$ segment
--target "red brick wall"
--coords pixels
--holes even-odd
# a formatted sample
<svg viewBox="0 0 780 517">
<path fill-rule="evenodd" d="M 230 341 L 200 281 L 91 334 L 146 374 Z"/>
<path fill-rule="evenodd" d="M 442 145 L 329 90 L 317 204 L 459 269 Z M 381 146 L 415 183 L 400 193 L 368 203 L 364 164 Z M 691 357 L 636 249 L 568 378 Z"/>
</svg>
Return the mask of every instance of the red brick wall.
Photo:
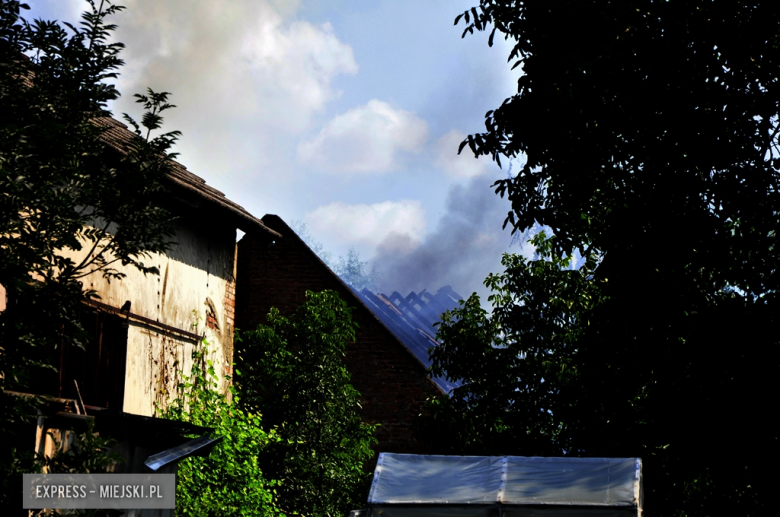
<svg viewBox="0 0 780 517">
<path fill-rule="evenodd" d="M 331 271 L 311 251 L 278 216 L 266 215 L 262 222 L 284 236 L 273 243 L 248 234 L 239 242 L 236 295 L 236 328 L 251 329 L 264 322 L 270 308 L 277 307 L 283 315 L 290 314 L 305 301 L 305 291 L 335 290 L 353 309 L 353 318 L 359 325 L 356 335 L 356 342 L 349 344 L 345 360 L 353 385 L 362 395 L 362 416 L 364 421 L 381 424 L 376 434 L 379 443 L 376 448 L 380 452 L 426 453 L 431 449 L 423 441 L 417 427 L 419 415 L 427 398 L 441 393 L 436 385 L 428 378 L 424 367 Z"/>
<path fill-rule="evenodd" d="M 224 303 L 226 318 L 226 322 L 229 328 L 228 330 L 232 330 L 235 323 L 235 282 L 232 278 L 227 284 Z"/>
<path fill-rule="evenodd" d="M 235 328 L 235 289 L 236 285 L 235 278 L 235 266 L 234 269 L 234 273 L 227 282 L 225 296 L 223 302 L 225 313 L 225 322 L 227 327 L 226 331 L 232 335 Z M 232 361 L 233 363 L 233 350 L 232 347 L 229 353 L 229 362 L 227 359 L 226 361 L 224 374 L 232 376 L 233 372 Z M 211 316 L 207 314 L 207 325 L 210 324 L 208 320 Z M 228 358 L 228 354 L 226 354 L 226 359 Z"/>
</svg>

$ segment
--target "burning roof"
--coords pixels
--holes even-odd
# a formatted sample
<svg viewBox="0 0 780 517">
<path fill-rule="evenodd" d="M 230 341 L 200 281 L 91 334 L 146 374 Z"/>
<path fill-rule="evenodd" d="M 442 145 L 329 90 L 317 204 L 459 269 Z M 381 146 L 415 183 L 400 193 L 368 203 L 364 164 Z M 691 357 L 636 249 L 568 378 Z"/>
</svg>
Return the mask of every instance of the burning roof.
<svg viewBox="0 0 780 517">
<path fill-rule="evenodd" d="M 458 306 L 458 302 L 463 298 L 448 285 L 440 288 L 434 296 L 425 290 L 418 293 L 412 292 L 405 297 L 394 291 L 391 295 L 375 294 L 367 289 L 359 291 L 353 290 L 361 300 L 426 368 L 432 366 L 427 352 L 431 347 L 438 346 L 439 342 L 435 339 L 436 331 L 434 324 L 439 321 L 439 315 Z M 452 382 L 443 377 L 433 377 L 434 382 L 446 393 L 459 386 L 459 381 Z"/>
</svg>

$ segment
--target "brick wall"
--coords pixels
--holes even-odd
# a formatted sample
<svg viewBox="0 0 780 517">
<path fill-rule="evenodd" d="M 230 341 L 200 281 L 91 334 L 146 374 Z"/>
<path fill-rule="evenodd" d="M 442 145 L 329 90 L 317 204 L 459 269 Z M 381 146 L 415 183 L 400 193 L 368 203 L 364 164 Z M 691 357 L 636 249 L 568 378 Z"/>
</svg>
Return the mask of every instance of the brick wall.
<svg viewBox="0 0 780 517">
<path fill-rule="evenodd" d="M 232 268 L 226 286 L 223 304 L 225 315 L 225 319 L 226 331 L 232 336 L 235 330 L 236 284 L 238 246 L 236 242 L 233 253 Z M 225 375 L 233 376 L 233 369 L 232 364 L 234 360 L 233 351 L 233 344 L 231 339 L 229 350 L 225 349 L 225 364 L 224 371 Z"/>
<path fill-rule="evenodd" d="M 224 302 L 226 322 L 230 331 L 235 326 L 235 282 L 232 278 L 227 284 Z"/>
<path fill-rule="evenodd" d="M 425 443 L 418 428 L 419 416 L 426 398 L 442 393 L 427 376 L 425 368 L 331 271 L 319 259 L 278 216 L 266 215 L 262 220 L 267 226 L 284 236 L 274 242 L 247 234 L 239 243 L 236 294 L 236 328 L 251 329 L 264 322 L 270 308 L 276 306 L 284 316 L 290 314 L 305 301 L 305 291 L 335 290 L 353 309 L 353 318 L 358 324 L 355 342 L 349 344 L 345 360 L 354 387 L 362 394 L 362 417 L 365 422 L 381 424 L 376 434 L 379 443 L 376 448 L 379 452 L 427 453 L 433 448 Z"/>
</svg>

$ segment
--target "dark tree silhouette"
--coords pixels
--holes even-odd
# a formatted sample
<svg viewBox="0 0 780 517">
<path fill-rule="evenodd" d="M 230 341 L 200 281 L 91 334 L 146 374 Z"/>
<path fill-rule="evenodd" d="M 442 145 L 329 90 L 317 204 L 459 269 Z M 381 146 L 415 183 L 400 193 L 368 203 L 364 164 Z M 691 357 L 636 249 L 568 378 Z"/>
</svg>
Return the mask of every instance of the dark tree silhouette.
<svg viewBox="0 0 780 517">
<path fill-rule="evenodd" d="M 121 43 L 108 43 L 115 26 L 106 24 L 105 18 L 123 9 L 109 1 L 91 2 L 79 25 L 38 20 L 31 22 L 21 15 L 28 6 L 14 0 L 0 0 L 0 283 L 7 291 L 8 305 L 0 314 L 0 433 L 4 438 L 0 454 L 3 487 L 0 504 L 5 505 L 32 454 L 26 429 L 18 435 L 20 422 L 36 412 L 4 391 L 31 391 L 50 364 L 53 347 L 80 346 L 83 334 L 79 320 L 80 303 L 94 294 L 82 285 L 81 279 L 94 272 L 114 280 L 124 276 L 118 265 L 135 267 L 145 273 L 158 274 L 157 269 L 148 265 L 150 253 L 166 251 L 172 236 L 169 213 L 159 205 L 163 179 L 169 169 L 168 152 L 180 133 L 173 131 L 150 139 L 149 131 L 161 128 L 161 112 L 171 107 L 164 92 L 136 96 L 146 111 L 139 125 L 126 115 L 139 138 L 123 152 L 116 152 L 106 142 L 106 104 L 120 95 L 110 82 L 121 65 Z"/>
<path fill-rule="evenodd" d="M 690 1 L 529 1 L 485 0 L 456 19 L 467 23 L 465 32 L 490 31 L 489 42 L 501 34 L 515 42 L 509 60 L 524 70 L 516 94 L 485 116 L 486 131 L 469 136 L 460 147 L 497 160 L 524 154 L 527 159 L 518 176 L 496 182 L 496 191 L 513 202 L 506 222 L 520 232 L 537 223 L 549 226 L 554 234 L 547 255 L 561 261 L 576 249 L 599 265 L 588 279 L 598 288 L 598 303 L 586 304 L 566 318 L 585 327 L 569 333 L 566 350 L 572 375 L 554 389 L 534 389 L 512 400 L 527 410 L 554 412 L 542 426 L 505 415 L 513 434 L 535 433 L 534 440 L 504 441 L 505 453 L 532 454 L 553 452 L 594 456 L 641 456 L 646 459 L 647 515 L 757 515 L 773 491 L 761 465 L 778 457 L 778 433 L 772 417 L 779 369 L 778 240 L 780 197 L 778 190 L 778 116 L 780 112 L 780 6 L 776 2 Z M 564 277 L 544 272 L 547 287 L 515 281 L 507 284 L 515 296 L 501 298 L 493 316 L 515 332 L 529 321 L 508 310 L 527 294 L 541 309 L 536 326 L 560 314 L 539 296 L 559 291 Z M 506 387 L 525 389 L 525 380 L 512 373 L 512 362 L 498 361 L 488 387 L 470 384 L 479 397 L 506 397 Z M 457 332 L 440 353 L 441 360 L 467 368 L 476 361 L 457 347 Z M 539 278 L 539 267 L 509 262 L 508 279 Z"/>
</svg>

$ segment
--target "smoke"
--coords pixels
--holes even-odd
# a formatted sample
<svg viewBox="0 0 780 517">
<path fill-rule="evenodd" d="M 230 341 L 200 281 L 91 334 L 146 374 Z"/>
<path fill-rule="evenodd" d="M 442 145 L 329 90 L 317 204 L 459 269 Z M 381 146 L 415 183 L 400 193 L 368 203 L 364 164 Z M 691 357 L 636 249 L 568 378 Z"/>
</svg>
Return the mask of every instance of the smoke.
<svg viewBox="0 0 780 517">
<path fill-rule="evenodd" d="M 117 113 L 138 111 L 131 93 L 145 91 L 147 86 L 157 91 L 173 91 L 171 101 L 180 108 L 167 113 L 166 128 L 183 129 L 184 137 L 176 147 L 186 165 L 192 165 L 195 173 L 225 174 L 243 170 L 260 171 L 269 179 L 275 179 L 272 164 L 289 162 L 297 138 L 311 127 L 313 118 L 340 94 L 332 84 L 337 76 L 357 73 L 358 67 L 351 47 L 340 40 L 329 23 L 317 25 L 297 19 L 298 1 L 257 0 L 164 2 L 156 0 L 127 0 L 128 10 L 117 16 L 117 39 L 128 44 L 122 56 L 127 62 L 117 85 L 125 95 L 112 108 Z"/>
<path fill-rule="evenodd" d="M 446 211 L 434 232 L 428 234 L 418 246 L 409 235 L 402 233 L 389 234 L 378 246 L 373 262 L 379 274 L 378 286 L 380 291 L 388 294 L 397 291 L 405 295 L 411 291 L 419 292 L 424 289 L 434 292 L 444 285 L 449 285 L 464 298 L 476 291 L 484 301 L 489 291 L 482 285 L 485 278 L 491 272 L 497 273 L 502 271 L 501 260 L 502 254 L 510 251 L 511 236 L 509 227 L 502 231 L 503 222 L 511 206 L 507 199 L 499 197 L 490 187 L 492 180 L 484 175 L 473 178 L 465 184 L 452 186 L 447 194 Z M 513 252 L 526 252 L 524 248 L 514 247 Z"/>
</svg>

